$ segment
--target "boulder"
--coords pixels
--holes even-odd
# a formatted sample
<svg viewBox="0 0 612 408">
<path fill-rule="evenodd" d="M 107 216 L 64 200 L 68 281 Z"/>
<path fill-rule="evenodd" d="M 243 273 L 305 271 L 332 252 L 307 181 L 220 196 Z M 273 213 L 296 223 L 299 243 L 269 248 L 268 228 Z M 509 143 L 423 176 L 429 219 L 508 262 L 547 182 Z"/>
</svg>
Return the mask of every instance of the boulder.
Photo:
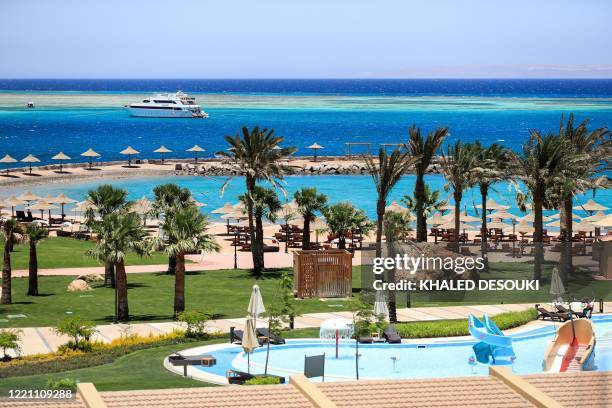
<svg viewBox="0 0 612 408">
<path fill-rule="evenodd" d="M 74 279 L 68 286 L 68 291 L 73 292 L 79 292 L 92 290 L 88 283 L 84 280 L 80 279 Z"/>
</svg>

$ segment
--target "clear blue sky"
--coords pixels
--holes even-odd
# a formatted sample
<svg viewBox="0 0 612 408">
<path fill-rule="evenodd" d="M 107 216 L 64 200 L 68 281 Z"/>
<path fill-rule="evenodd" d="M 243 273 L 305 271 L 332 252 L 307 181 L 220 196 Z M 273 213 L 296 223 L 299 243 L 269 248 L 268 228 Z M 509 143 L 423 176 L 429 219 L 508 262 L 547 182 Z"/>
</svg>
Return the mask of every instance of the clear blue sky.
<svg viewBox="0 0 612 408">
<path fill-rule="evenodd" d="M 612 77 L 612 1 L 604 0 L 419 0 L 380 0 L 376 1 L 346 0 L 213 0 L 0 0 L 0 77 L 9 78 L 289 78 L 418 77 Z"/>
</svg>

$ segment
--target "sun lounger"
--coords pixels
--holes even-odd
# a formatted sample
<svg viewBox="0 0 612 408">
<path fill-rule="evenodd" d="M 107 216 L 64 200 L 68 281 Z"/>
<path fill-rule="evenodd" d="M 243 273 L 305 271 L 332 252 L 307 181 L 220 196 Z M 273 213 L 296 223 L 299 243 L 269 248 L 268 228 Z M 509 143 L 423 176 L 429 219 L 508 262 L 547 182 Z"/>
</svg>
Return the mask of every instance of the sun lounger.
<svg viewBox="0 0 612 408">
<path fill-rule="evenodd" d="M 561 305 L 557 304 L 556 303 L 555 307 L 559 313 L 565 314 L 569 314 L 570 310 Z M 587 314 L 582 311 L 576 311 L 572 310 L 571 313 L 579 318 L 588 318 Z"/>
<path fill-rule="evenodd" d="M 390 325 L 384 330 L 383 335 L 386 341 L 393 344 L 401 343 L 401 338 L 400 336 L 393 325 Z"/>
<path fill-rule="evenodd" d="M 558 313 L 549 311 L 541 307 L 537 307 L 537 309 L 539 313 L 538 318 L 541 318 L 542 320 L 549 319 L 552 321 L 554 320 L 561 321 L 565 321 L 569 319 L 569 315 L 567 314 Z"/>
<path fill-rule="evenodd" d="M 254 378 L 263 376 L 263 374 L 252 374 L 245 372 L 234 370 L 226 370 L 226 377 L 229 384 L 243 385 L 247 381 Z M 285 384 L 285 377 L 268 374 L 267 377 L 275 377 L 279 379 L 280 384 Z"/>
<path fill-rule="evenodd" d="M 270 333 L 268 329 L 266 328 L 258 328 L 257 331 L 259 336 L 262 336 L 268 338 L 271 344 L 285 344 L 285 339 L 279 336 Z"/>
<path fill-rule="evenodd" d="M 243 338 L 243 334 L 244 334 L 242 330 L 236 330 L 234 327 L 230 327 L 230 335 L 229 333 L 230 339 L 230 343 L 239 342 L 241 343 Z"/>
<path fill-rule="evenodd" d="M 374 340 L 373 341 L 373 337 L 370 335 L 366 335 L 362 336 L 357 337 L 357 341 L 361 344 L 372 344 Z"/>
</svg>

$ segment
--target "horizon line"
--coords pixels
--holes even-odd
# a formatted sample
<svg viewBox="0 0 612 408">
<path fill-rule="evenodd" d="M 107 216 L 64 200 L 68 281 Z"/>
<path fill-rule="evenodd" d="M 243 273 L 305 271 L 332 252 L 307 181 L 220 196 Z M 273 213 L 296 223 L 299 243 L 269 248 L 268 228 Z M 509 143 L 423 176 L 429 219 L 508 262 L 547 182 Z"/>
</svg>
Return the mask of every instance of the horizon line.
<svg viewBox="0 0 612 408">
<path fill-rule="evenodd" d="M 551 77 L 546 77 L 224 77 L 156 77 L 0 77 L 2 81 L 9 80 L 13 80 L 17 81 L 22 80 L 209 80 L 213 81 L 218 80 L 263 80 L 319 80 L 323 81 L 336 80 L 387 80 L 391 81 L 412 80 L 612 80 L 612 76 L 608 77 Z"/>
</svg>

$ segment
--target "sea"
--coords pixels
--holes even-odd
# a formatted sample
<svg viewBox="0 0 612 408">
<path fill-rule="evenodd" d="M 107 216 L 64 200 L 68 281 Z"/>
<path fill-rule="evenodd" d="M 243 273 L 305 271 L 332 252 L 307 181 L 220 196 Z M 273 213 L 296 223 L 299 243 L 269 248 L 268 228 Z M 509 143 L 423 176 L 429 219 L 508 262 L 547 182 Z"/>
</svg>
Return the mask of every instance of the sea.
<svg viewBox="0 0 612 408">
<path fill-rule="evenodd" d="M 349 143 L 371 143 L 371 145 L 353 145 L 352 152 L 359 153 L 377 149 L 380 144 L 405 143 L 409 126 L 415 124 L 426 132 L 441 126 L 448 126 L 451 132 L 447 142 L 480 140 L 485 145 L 498 143 L 518 151 L 533 129 L 549 132 L 557 131 L 562 116 L 573 112 L 579 122 L 587 118 L 592 128 L 612 125 L 612 80 L 501 80 L 305 80 L 299 79 L 263 80 L 137 79 L 72 79 L 18 80 L 0 79 L 0 155 L 9 154 L 19 160 L 32 152 L 44 163 L 51 163 L 51 157 L 61 151 L 78 161 L 81 153 L 91 147 L 100 153 L 104 161 L 124 159 L 119 152 L 129 145 L 138 150 L 142 159 L 159 157 L 152 151 L 163 145 L 172 150 L 173 157 L 191 157 L 186 150 L 196 143 L 206 149 L 205 156 L 209 157 L 228 147 L 223 136 L 236 134 L 242 126 L 269 128 L 285 138 L 283 145 L 298 147 L 298 155 L 312 154 L 307 147 L 315 142 L 324 147 L 318 154 L 343 155 Z M 210 117 L 206 119 L 131 118 L 123 106 L 158 92 L 174 92 L 178 90 L 193 94 Z M 29 101 L 35 104 L 34 110 L 24 108 Z"/>
</svg>

